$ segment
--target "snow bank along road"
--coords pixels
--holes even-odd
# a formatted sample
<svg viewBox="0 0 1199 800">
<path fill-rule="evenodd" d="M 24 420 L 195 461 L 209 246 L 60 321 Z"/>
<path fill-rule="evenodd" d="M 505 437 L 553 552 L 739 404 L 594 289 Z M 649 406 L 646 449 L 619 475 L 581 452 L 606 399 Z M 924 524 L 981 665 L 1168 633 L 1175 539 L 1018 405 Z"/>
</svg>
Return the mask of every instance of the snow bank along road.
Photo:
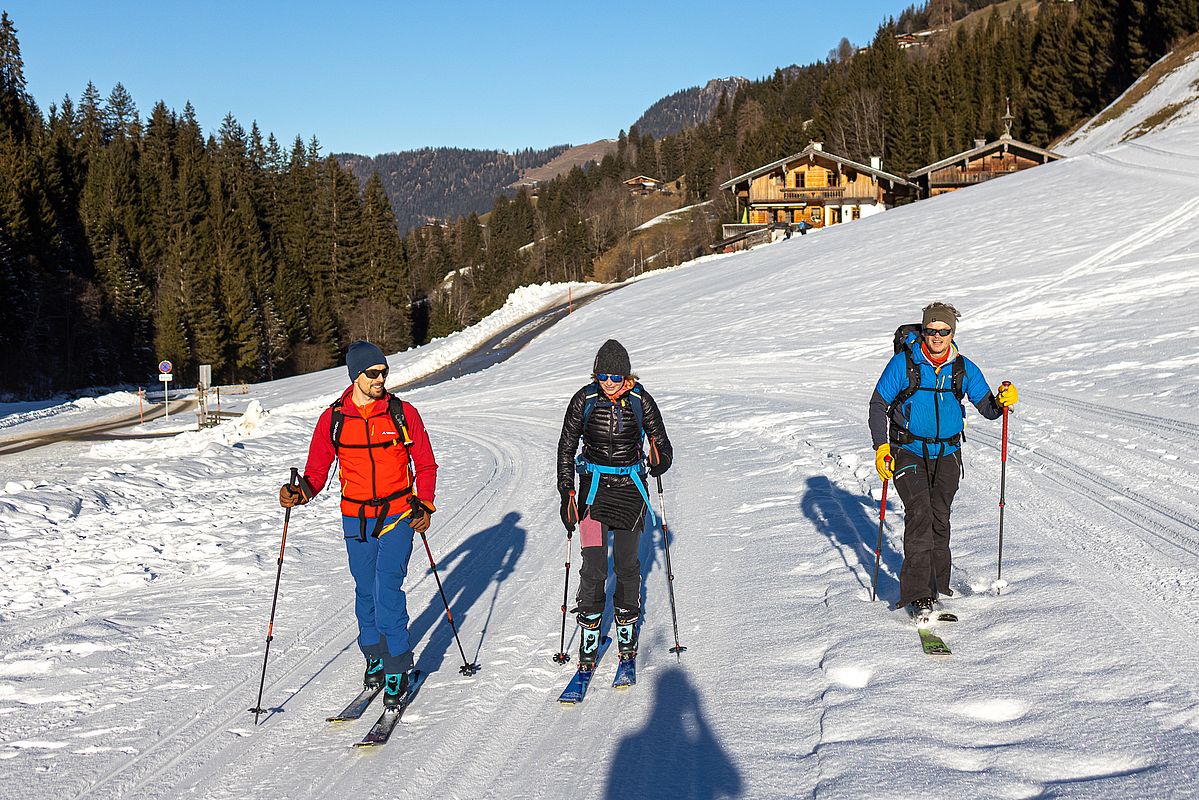
<svg viewBox="0 0 1199 800">
<path fill-rule="evenodd" d="M 442 469 L 431 540 L 469 659 L 483 663 L 482 674 L 465 679 L 423 554 L 415 553 L 409 583 L 418 665 L 432 674 L 390 745 L 373 753 L 350 750 L 371 720 L 335 728 L 322 720 L 352 695 L 361 676 L 334 496 L 325 495 L 293 515 L 264 701 L 275 711 L 255 730 L 246 711 L 255 698 L 282 516 L 272 499 L 289 466 L 301 464 L 316 415 L 345 379 L 338 371 L 263 387 L 272 412 L 165 442 L 107 442 L 82 451 L 57 479 L 13 484 L 0 499 L 0 796 L 109 797 L 402 797 L 877 797 L 1197 797 L 1199 754 L 1199 511 L 1199 331 L 1189 310 L 1199 288 L 1199 157 L 1190 135 L 1068 160 L 801 239 L 656 275 L 573 314 L 500 366 L 406 394 L 427 420 Z M 642 537 L 646 613 L 638 687 L 617 694 L 602 671 L 582 708 L 562 709 L 553 701 L 568 675 L 555 664 L 565 548 L 554 489 L 553 454 L 565 401 L 584 381 L 596 347 L 611 334 L 620 337 L 664 413 L 679 456 L 666 481 L 683 657 L 674 660 L 658 529 Z M 878 494 L 865 427 L 866 401 L 890 350 L 890 332 L 932 298 L 951 300 L 965 311 L 958 341 L 991 381 L 1014 380 L 1023 396 L 1012 423 L 1003 596 L 994 596 L 999 425 L 971 417 L 964 482 L 954 510 L 956 625 L 942 630 L 955 655 L 935 661 L 923 655 L 905 616 L 869 599 Z M 895 597 L 903 509 L 891 506 L 879 594 Z M 1146 185 L 1122 181 L 1128 159 L 1155 172 Z M 1109 225 L 1131 199 L 1145 211 L 1141 222 Z M 1037 195 L 1060 198 L 1051 209 L 1022 202 Z"/>
</svg>

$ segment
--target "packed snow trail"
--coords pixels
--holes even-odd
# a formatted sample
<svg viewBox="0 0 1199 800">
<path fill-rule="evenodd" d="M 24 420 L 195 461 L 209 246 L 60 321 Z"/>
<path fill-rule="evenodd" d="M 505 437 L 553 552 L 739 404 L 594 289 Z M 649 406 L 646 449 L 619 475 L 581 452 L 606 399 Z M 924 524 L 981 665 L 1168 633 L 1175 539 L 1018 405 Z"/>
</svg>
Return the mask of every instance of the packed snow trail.
<svg viewBox="0 0 1199 800">
<path fill-rule="evenodd" d="M 362 679 L 334 495 L 293 513 L 264 705 L 275 709 L 256 730 L 251 724 L 282 516 L 274 497 L 290 466 L 302 464 L 315 417 L 346 380 L 341 369 L 260 387 L 271 413 L 165 443 L 110 443 L 82 451 L 57 479 L 15 475 L 1 500 L 0 795 L 111 798 L 368 796 L 408 798 L 847 797 L 1197 797 L 1199 754 L 1199 533 L 1199 328 L 1193 320 L 1199 228 L 1191 223 L 1199 174 L 1194 134 L 1147 140 L 1135 157 L 1154 179 L 1135 183 L 1103 154 L 1066 160 L 802 238 L 653 275 L 570 316 L 503 365 L 405 395 L 425 418 L 442 471 L 430 539 L 468 657 L 484 669 L 466 679 L 427 562 L 415 553 L 408 585 L 418 666 L 431 674 L 386 748 L 362 753 L 351 748 L 373 720 L 328 724 Z M 574 665 L 557 666 L 564 539 L 554 484 L 554 451 L 567 398 L 584 382 L 597 346 L 612 335 L 629 347 L 634 368 L 660 404 L 678 455 L 664 479 L 683 655 L 675 659 L 659 530 L 640 543 L 646 595 L 635 691 L 613 691 L 609 660 L 577 709 L 555 702 Z M 865 419 L 869 393 L 890 353 L 890 333 L 930 299 L 950 300 L 965 312 L 957 342 L 995 384 L 1007 378 L 1020 387 L 1008 463 L 1003 596 L 994 596 L 1000 426 L 969 411 L 965 477 L 954 507 L 954 613 L 950 658 L 925 656 L 906 613 L 887 608 L 897 589 L 903 506 L 889 507 L 877 603 L 869 602 L 879 495 Z M 1114 224 L 1131 201 L 1141 209 L 1139 222 Z"/>
</svg>

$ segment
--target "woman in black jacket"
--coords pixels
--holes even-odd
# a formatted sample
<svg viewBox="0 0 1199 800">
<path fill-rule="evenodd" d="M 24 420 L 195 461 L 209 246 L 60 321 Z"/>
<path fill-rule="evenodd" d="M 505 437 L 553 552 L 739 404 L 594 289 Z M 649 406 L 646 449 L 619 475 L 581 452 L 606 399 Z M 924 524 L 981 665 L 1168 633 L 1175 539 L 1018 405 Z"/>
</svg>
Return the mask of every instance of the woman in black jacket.
<svg viewBox="0 0 1199 800">
<path fill-rule="evenodd" d="M 583 560 L 575 609 L 581 629 L 579 666 L 585 670 L 595 666 L 600 640 L 600 624 L 605 605 L 608 531 L 612 531 L 615 579 L 614 612 L 618 645 L 622 659 L 636 656 L 637 624 L 640 613 L 640 565 L 638 555 L 639 538 L 647 511 L 652 518 L 643 463 L 643 439 L 650 438 L 650 476 L 662 475 L 672 465 L 672 448 L 657 404 L 631 373 L 629 354 L 617 340 L 607 340 L 598 352 L 593 367 L 593 381 L 575 393 L 566 411 L 558 447 L 557 480 L 562 499 L 561 518 L 568 532 L 580 527 Z M 575 472 L 582 478 L 576 495 Z M 583 452 L 576 459 L 580 438 Z"/>
</svg>

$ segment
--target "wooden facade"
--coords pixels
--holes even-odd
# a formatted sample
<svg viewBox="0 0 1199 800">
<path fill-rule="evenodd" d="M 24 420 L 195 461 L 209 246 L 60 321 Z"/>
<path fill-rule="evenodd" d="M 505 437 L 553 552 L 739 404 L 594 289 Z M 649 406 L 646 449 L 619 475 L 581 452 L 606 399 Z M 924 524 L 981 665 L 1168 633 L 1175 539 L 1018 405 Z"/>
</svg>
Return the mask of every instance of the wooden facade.
<svg viewBox="0 0 1199 800">
<path fill-rule="evenodd" d="M 909 174 L 908 179 L 919 186 L 923 197 L 931 197 L 950 192 L 1062 158 L 1059 154 L 1013 139 L 1008 133 L 989 143 L 977 139 L 974 148 L 942 160 Z"/>
<path fill-rule="evenodd" d="M 816 228 L 851 221 L 880 212 L 896 204 L 915 197 L 916 187 L 902 178 L 881 170 L 881 160 L 874 159 L 870 166 L 825 151 L 821 143 L 813 142 L 801 152 L 756 169 L 722 184 L 720 188 L 733 190 L 740 225 L 797 224 L 803 223 Z"/>
<path fill-rule="evenodd" d="M 662 190 L 664 182 L 658 179 L 642 175 L 639 175 L 624 181 L 625 186 L 633 193 L 643 195 Z"/>
</svg>

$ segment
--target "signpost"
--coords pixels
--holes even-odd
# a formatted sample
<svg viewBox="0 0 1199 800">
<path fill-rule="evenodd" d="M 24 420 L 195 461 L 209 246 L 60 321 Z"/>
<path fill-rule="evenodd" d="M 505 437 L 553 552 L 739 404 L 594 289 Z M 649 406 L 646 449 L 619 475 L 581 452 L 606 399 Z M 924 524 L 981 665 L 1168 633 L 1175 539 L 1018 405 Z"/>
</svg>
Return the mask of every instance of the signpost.
<svg viewBox="0 0 1199 800">
<path fill-rule="evenodd" d="M 170 382 L 174 379 L 171 373 L 173 366 L 169 360 L 164 360 L 159 363 L 158 368 L 160 373 L 159 379 L 164 385 L 164 419 L 169 418 L 169 388 Z"/>
</svg>

